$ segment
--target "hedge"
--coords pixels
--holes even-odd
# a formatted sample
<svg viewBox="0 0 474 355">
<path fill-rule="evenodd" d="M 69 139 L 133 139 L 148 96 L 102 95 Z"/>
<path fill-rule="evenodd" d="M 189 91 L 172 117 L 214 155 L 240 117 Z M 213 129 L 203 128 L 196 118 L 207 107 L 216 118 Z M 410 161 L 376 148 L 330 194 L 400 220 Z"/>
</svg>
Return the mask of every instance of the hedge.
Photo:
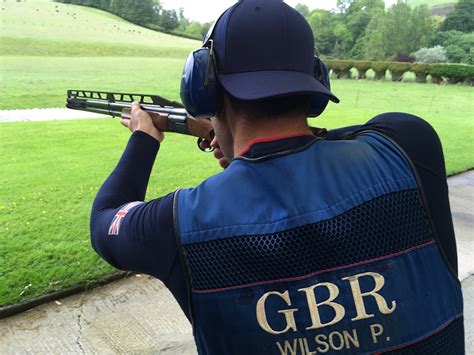
<svg viewBox="0 0 474 355">
<path fill-rule="evenodd" d="M 446 78 L 448 82 L 453 84 L 466 81 L 472 86 L 474 83 L 474 65 L 456 64 L 447 64 L 445 65 L 435 65 L 431 71 L 431 75 L 441 78 Z"/>
<path fill-rule="evenodd" d="M 385 78 L 386 72 L 388 68 L 388 62 L 378 61 L 375 62 L 374 61 L 371 69 L 374 71 L 375 75 L 374 79 L 376 80 L 380 80 L 384 78 Z"/>
<path fill-rule="evenodd" d="M 445 80 L 449 83 L 462 83 L 467 82 L 469 85 L 474 86 L 474 65 L 460 64 L 451 64 L 439 63 L 435 64 L 429 63 L 389 62 L 383 61 L 358 61 L 346 60 L 326 59 L 324 61 L 328 70 L 332 70 L 337 78 L 350 78 L 351 74 L 350 69 L 355 68 L 358 72 L 357 79 L 365 79 L 367 70 L 372 69 L 375 74 L 374 80 L 379 80 L 385 77 L 387 70 L 391 72 L 392 81 L 402 81 L 404 73 L 410 71 L 414 73 L 416 77 L 416 82 L 421 83 L 426 83 L 427 76 L 430 75 L 433 83 L 439 84 Z"/>
<path fill-rule="evenodd" d="M 327 67 L 328 71 L 331 68 L 336 75 L 338 79 L 341 78 L 350 78 L 351 76 L 350 70 L 353 66 L 354 61 L 346 60 L 326 60 L 325 63 Z"/>
<path fill-rule="evenodd" d="M 427 75 L 431 73 L 435 65 L 436 64 L 420 63 L 414 63 L 413 65 L 412 63 L 410 70 L 415 73 L 416 78 L 415 79 L 416 82 L 421 83 L 426 83 L 426 79 Z"/>
<path fill-rule="evenodd" d="M 412 63 L 406 62 L 389 62 L 388 65 L 388 69 L 391 73 L 392 81 L 402 81 L 404 73 L 405 73 L 410 70 Z"/>
<path fill-rule="evenodd" d="M 357 79 L 365 79 L 366 77 L 366 72 L 373 67 L 373 62 L 369 61 L 354 61 L 353 63 L 353 67 L 357 69 L 358 73 L 358 75 Z"/>
</svg>

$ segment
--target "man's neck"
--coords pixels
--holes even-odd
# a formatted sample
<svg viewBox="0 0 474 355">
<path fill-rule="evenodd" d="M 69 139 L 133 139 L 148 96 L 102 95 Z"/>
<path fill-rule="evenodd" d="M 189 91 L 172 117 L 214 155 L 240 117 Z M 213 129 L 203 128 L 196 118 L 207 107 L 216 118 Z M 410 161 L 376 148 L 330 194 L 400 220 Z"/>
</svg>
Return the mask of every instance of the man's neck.
<svg viewBox="0 0 474 355">
<path fill-rule="evenodd" d="M 261 119 L 253 121 L 247 120 L 236 120 L 234 139 L 234 152 L 236 156 L 248 149 L 252 142 L 252 141 L 270 139 L 275 137 L 305 135 L 311 135 L 312 131 L 308 127 L 306 118 L 302 115 L 288 115 L 275 118 Z"/>
</svg>

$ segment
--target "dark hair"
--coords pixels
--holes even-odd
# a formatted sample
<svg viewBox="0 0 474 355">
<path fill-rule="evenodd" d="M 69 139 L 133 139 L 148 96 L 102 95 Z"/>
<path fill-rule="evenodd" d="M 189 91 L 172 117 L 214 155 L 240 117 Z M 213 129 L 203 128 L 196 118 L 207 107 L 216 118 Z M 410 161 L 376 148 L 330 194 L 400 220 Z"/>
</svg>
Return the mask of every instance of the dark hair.
<svg viewBox="0 0 474 355">
<path fill-rule="evenodd" d="M 309 95 L 299 94 L 287 96 L 276 97 L 258 100 L 242 100 L 237 98 L 226 92 L 226 94 L 233 108 L 238 114 L 248 118 L 256 119 L 257 118 L 269 118 L 269 119 L 283 115 L 292 113 L 297 114 L 306 114 L 308 111 L 311 97 Z"/>
</svg>

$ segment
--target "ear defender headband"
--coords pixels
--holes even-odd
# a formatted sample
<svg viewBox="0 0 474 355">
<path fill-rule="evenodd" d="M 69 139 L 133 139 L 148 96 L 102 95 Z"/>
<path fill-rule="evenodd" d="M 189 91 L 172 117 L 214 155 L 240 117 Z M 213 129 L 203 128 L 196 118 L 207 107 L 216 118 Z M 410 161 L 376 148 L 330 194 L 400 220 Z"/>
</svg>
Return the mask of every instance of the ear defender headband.
<svg viewBox="0 0 474 355">
<path fill-rule="evenodd" d="M 217 69 L 213 46 L 214 46 L 212 37 L 219 18 L 209 30 L 203 42 L 204 46 L 190 53 L 184 66 L 181 83 L 180 94 L 182 102 L 188 113 L 194 117 L 212 117 L 218 115 L 218 99 L 217 94 L 218 90 Z M 318 55 L 314 55 L 314 78 L 329 90 L 330 90 L 329 74 L 325 65 Z M 329 100 L 326 96 L 314 95 L 311 99 L 307 115 L 310 117 L 317 117 L 323 112 L 327 105 Z"/>
<path fill-rule="evenodd" d="M 314 75 L 316 80 L 319 82 L 330 91 L 330 85 L 329 74 L 326 66 L 323 61 L 319 58 L 317 49 L 315 49 L 316 55 L 314 56 L 315 64 Z M 325 109 L 329 101 L 327 97 L 320 95 L 315 95 L 311 97 L 308 113 L 307 112 L 308 117 L 316 117 L 320 115 Z"/>
<path fill-rule="evenodd" d="M 188 113 L 195 117 L 212 117 L 217 115 L 217 90 L 216 65 L 214 57 L 213 42 L 212 36 L 217 20 L 209 30 L 203 42 L 203 47 L 193 51 L 189 55 L 183 70 L 180 92 L 182 102 Z"/>
</svg>

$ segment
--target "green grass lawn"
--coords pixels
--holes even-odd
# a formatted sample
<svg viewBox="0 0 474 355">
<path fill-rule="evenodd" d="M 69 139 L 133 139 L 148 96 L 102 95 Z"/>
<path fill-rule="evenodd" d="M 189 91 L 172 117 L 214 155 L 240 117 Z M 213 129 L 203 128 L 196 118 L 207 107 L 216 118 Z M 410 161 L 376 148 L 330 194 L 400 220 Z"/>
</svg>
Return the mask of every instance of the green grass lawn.
<svg viewBox="0 0 474 355">
<path fill-rule="evenodd" d="M 59 107 L 65 107 L 67 89 L 82 89 L 119 91 L 156 94 L 177 100 L 179 96 L 180 78 L 185 58 L 160 58 L 114 57 L 48 57 L 8 56 L 1 58 L 1 65 L 4 70 L 2 74 L 5 80 L 1 84 L 4 92 L 8 93 L 0 103 L 0 109 Z"/>
<path fill-rule="evenodd" d="M 88 225 L 91 202 L 100 185 L 116 163 L 127 140 L 128 132 L 112 119 L 25 123 L 2 123 L 0 129 L 0 305 L 29 299 L 44 293 L 59 289 L 109 273 L 113 269 L 99 259 L 90 247 Z M 474 166 L 472 137 L 474 129 L 470 88 L 458 86 L 439 87 L 434 85 L 342 80 L 333 80 L 334 91 L 342 100 L 341 105 L 331 105 L 323 117 L 312 120 L 312 124 L 331 128 L 364 122 L 378 113 L 389 111 L 403 111 L 415 113 L 430 121 L 440 134 L 443 144 L 449 173 L 465 170 Z M 206 177 L 219 171 L 212 157 L 197 150 L 194 138 L 168 134 L 162 148 L 149 185 L 147 199 L 158 197 L 179 187 L 194 185 Z M 21 291 L 30 284 L 25 293 Z"/>
<path fill-rule="evenodd" d="M 55 41 L 62 45 L 55 48 L 61 51 L 62 46 L 76 42 L 120 44 L 133 45 L 145 45 L 151 47 L 185 48 L 194 47 L 199 41 L 174 36 L 154 31 L 135 25 L 107 12 L 82 6 L 57 3 L 51 1 L 39 0 L 17 2 L 16 0 L 3 0 L 0 5 L 0 12 L 2 29 L 0 36 L 5 38 L 24 39 L 33 39 L 43 41 Z M 29 53 L 29 48 L 22 48 L 22 41 L 17 47 L 10 46 L 10 51 L 6 53 L 2 51 L 3 54 Z M 77 54 L 82 55 L 82 51 L 78 50 Z"/>
<path fill-rule="evenodd" d="M 95 120 L 0 124 L 0 304 L 7 304 L 27 299 L 109 273 L 114 270 L 98 258 L 92 250 L 89 241 L 88 222 L 92 200 L 101 184 L 116 163 L 126 143 L 129 133 L 114 120 L 99 119 Z M 160 158 L 153 171 L 147 198 L 157 197 L 180 186 L 191 186 L 219 170 L 212 158 L 196 149 L 194 138 L 174 135 L 168 135 L 160 153 Z M 32 284 L 23 295 L 21 290 Z"/>
<path fill-rule="evenodd" d="M 455 0 L 408 0 L 407 2 L 410 6 L 415 7 L 421 5 L 426 5 L 430 8 L 440 5 L 456 4 L 459 1 Z"/>
<path fill-rule="evenodd" d="M 112 268 L 98 258 L 90 247 L 88 226 L 91 203 L 98 189 L 119 158 L 129 134 L 115 119 L 0 124 L 0 306 L 22 301 L 112 272 Z M 1 4 L 0 65 L 2 97 L 0 109 L 7 109 L 64 106 L 66 89 L 88 89 L 157 94 L 173 99 L 179 99 L 179 81 L 187 52 L 199 46 L 199 42 L 170 36 L 146 30 L 98 10 L 44 1 L 17 2 L 10 0 Z M 339 105 L 330 104 L 323 117 L 310 120 L 315 126 L 331 128 L 364 122 L 381 112 L 400 111 L 413 113 L 427 119 L 439 133 L 444 147 L 448 173 L 463 171 L 474 166 L 473 143 L 474 124 L 472 118 L 474 97 L 472 88 L 465 86 L 347 80 L 332 80 L 333 91 L 342 100 Z M 179 187 L 192 186 L 220 170 L 212 156 L 199 152 L 193 138 L 168 133 L 150 180 L 147 199 L 158 197 Z"/>
</svg>

